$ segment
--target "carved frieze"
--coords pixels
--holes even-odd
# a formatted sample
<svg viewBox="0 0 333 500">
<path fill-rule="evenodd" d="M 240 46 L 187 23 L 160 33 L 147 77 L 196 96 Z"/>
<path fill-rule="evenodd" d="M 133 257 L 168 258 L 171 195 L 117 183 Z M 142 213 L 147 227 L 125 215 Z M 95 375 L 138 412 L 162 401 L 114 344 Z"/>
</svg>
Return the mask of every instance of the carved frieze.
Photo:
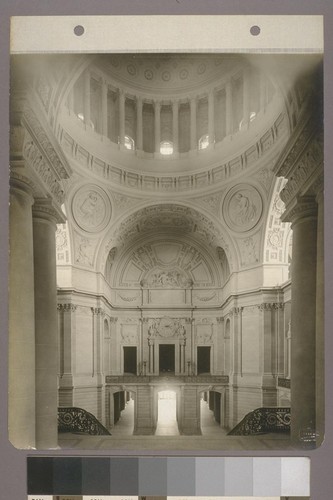
<svg viewBox="0 0 333 500">
<path fill-rule="evenodd" d="M 148 339 L 153 339 L 158 337 L 169 338 L 174 337 L 184 339 L 186 338 L 186 330 L 181 319 L 177 318 L 163 317 L 159 318 L 150 319 L 148 325 Z"/>
<path fill-rule="evenodd" d="M 261 197 L 257 189 L 250 185 L 246 184 L 238 184 L 231 189 L 226 196 L 223 205 L 223 215 L 226 223 L 232 231 L 241 232 L 248 231 L 254 227 L 261 218 L 263 205 Z"/>
<path fill-rule="evenodd" d="M 29 132 L 30 140 L 37 144 L 43 154 L 43 155 L 56 174 L 58 179 L 67 179 L 71 173 L 71 170 L 64 156 L 58 151 L 55 148 L 51 142 L 45 130 L 45 128 L 40 122 L 31 107 L 25 107 L 23 114 L 22 121 L 25 127 Z"/>
<path fill-rule="evenodd" d="M 56 173 L 42 154 L 40 150 L 29 135 L 26 134 L 22 153 L 23 157 L 41 181 L 46 188 L 54 197 L 60 206 L 64 200 L 64 191 L 60 183 Z"/>
</svg>

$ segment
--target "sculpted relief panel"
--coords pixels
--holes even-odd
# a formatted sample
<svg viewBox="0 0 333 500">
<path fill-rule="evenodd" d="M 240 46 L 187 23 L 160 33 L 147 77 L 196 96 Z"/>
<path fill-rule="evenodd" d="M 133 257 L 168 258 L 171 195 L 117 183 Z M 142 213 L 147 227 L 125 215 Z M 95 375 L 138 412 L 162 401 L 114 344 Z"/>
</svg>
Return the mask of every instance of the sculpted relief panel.
<svg viewBox="0 0 333 500">
<path fill-rule="evenodd" d="M 72 208 L 73 216 L 77 225 L 86 232 L 95 233 L 102 231 L 107 225 L 111 216 L 111 206 L 110 201 L 107 195 L 100 187 L 93 185 L 88 185 L 80 188 L 74 195 L 72 203 Z"/>
<path fill-rule="evenodd" d="M 245 184 L 240 184 L 233 187 L 226 196 L 223 206 L 223 213 L 225 221 L 229 228 L 236 232 L 243 232 L 248 231 L 255 227 L 261 218 L 263 206 L 262 199 L 257 189 L 252 186 Z"/>
</svg>

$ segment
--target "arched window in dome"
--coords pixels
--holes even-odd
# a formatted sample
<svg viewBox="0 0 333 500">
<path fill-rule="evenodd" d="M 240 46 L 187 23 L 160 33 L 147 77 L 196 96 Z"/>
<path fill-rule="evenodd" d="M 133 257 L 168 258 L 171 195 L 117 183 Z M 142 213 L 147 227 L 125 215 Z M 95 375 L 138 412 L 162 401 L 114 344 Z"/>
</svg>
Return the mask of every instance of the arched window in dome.
<svg viewBox="0 0 333 500">
<path fill-rule="evenodd" d="M 126 149 L 133 150 L 135 149 L 135 143 L 133 139 L 130 136 L 126 135 L 125 134 L 124 141 L 124 145 Z"/>
<path fill-rule="evenodd" d="M 174 151 L 173 144 L 173 143 L 169 141 L 162 141 L 160 144 L 160 153 L 163 155 L 169 155 L 173 154 L 173 149 Z"/>
<path fill-rule="evenodd" d="M 201 150 L 206 149 L 209 145 L 209 136 L 207 133 L 200 138 L 198 142 L 198 146 L 199 150 Z"/>
</svg>

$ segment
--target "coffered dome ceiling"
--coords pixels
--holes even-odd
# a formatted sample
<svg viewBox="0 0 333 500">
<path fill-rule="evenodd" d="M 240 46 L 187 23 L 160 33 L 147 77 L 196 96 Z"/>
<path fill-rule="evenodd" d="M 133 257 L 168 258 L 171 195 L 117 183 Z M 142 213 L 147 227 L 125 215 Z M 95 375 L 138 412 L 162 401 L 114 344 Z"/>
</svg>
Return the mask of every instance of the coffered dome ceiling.
<svg viewBox="0 0 333 500">
<path fill-rule="evenodd" d="M 244 61 L 240 55 L 178 54 L 116 54 L 111 56 L 101 56 L 94 61 L 94 66 L 119 82 L 137 90 L 148 91 L 155 95 L 166 93 L 173 93 L 196 90 L 228 75 L 233 70 L 240 69 Z"/>
</svg>

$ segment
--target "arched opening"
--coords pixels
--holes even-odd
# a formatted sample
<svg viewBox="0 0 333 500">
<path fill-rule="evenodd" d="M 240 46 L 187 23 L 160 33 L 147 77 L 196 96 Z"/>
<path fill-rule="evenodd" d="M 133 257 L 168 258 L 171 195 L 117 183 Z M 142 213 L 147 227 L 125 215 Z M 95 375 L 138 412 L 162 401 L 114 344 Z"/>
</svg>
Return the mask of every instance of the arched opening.
<svg viewBox="0 0 333 500">
<path fill-rule="evenodd" d="M 129 391 L 118 391 L 113 393 L 109 393 L 108 410 L 108 427 L 110 428 L 112 435 L 132 435 L 134 430 L 135 399 L 135 395 Z"/>
<path fill-rule="evenodd" d="M 176 391 L 171 390 L 163 390 L 158 392 L 157 407 L 157 423 L 155 435 L 168 435 L 172 436 L 179 435 L 178 425 L 177 420 L 177 395 Z"/>
<path fill-rule="evenodd" d="M 220 436 L 227 433 L 223 429 L 224 419 L 223 417 L 225 409 L 224 406 L 224 394 L 217 391 L 207 390 L 202 392 L 200 396 L 200 414 L 201 430 L 203 435 L 216 435 Z"/>
</svg>

